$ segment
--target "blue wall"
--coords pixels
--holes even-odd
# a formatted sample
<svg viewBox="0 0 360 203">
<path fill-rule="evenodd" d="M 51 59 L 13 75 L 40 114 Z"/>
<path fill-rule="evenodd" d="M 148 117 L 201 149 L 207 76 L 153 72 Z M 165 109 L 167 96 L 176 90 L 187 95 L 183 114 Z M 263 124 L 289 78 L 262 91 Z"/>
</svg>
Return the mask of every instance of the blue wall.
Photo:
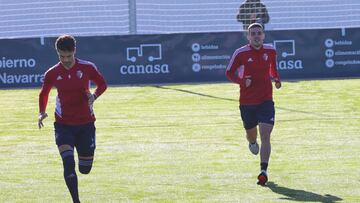
<svg viewBox="0 0 360 203">
<path fill-rule="evenodd" d="M 105 77 L 109 84 L 133 84 L 166 83 L 199 82 L 226 81 L 224 73 L 226 67 L 234 50 L 247 43 L 242 33 L 236 32 L 227 33 L 207 33 L 185 34 L 152 35 L 115 36 L 93 37 L 77 37 L 77 57 L 94 62 Z M 278 69 L 283 79 L 297 79 L 347 77 L 360 77 L 360 41 L 356 39 L 360 36 L 360 28 L 346 29 L 297 30 L 281 31 L 268 31 L 266 35 L 266 43 L 272 44 L 277 48 L 278 56 Z M 34 87 L 41 86 L 44 72 L 50 67 L 58 62 L 57 56 L 54 47 L 55 38 L 7 39 L 0 40 L 0 88 L 23 87 Z"/>
</svg>

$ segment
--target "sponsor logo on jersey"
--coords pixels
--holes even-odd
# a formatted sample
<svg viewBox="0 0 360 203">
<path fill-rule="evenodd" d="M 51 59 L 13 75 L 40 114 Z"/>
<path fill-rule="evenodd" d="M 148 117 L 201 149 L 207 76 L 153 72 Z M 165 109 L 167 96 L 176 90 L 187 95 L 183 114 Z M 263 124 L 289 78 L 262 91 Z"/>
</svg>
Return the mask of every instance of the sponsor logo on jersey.
<svg viewBox="0 0 360 203">
<path fill-rule="evenodd" d="M 78 78 L 80 78 L 81 79 L 83 75 L 83 72 L 80 70 L 78 70 L 76 74 Z"/>
<path fill-rule="evenodd" d="M 266 53 L 264 53 L 263 58 L 266 62 L 267 61 L 269 57 Z"/>
</svg>

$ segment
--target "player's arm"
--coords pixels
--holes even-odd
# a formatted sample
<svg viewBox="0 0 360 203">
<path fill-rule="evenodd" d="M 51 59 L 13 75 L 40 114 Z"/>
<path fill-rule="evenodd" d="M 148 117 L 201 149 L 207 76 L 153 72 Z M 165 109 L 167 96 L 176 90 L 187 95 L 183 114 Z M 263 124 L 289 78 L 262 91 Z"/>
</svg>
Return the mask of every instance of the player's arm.
<svg viewBox="0 0 360 203">
<path fill-rule="evenodd" d="M 275 83 L 275 87 L 278 89 L 281 88 L 281 83 L 280 76 L 277 70 L 276 53 L 277 52 L 275 52 L 271 60 L 270 69 L 269 73 L 271 78 L 273 79 Z"/>
<path fill-rule="evenodd" d="M 250 86 L 251 82 L 251 77 L 249 76 L 244 76 L 245 69 L 243 65 L 241 65 L 241 62 L 239 54 L 236 50 L 232 57 L 225 72 L 227 78 L 231 81 L 240 85 L 240 87 L 246 86 L 244 87 L 246 87 Z"/>
<path fill-rule="evenodd" d="M 96 87 L 95 91 L 93 94 L 89 93 L 88 95 L 89 101 L 90 106 L 100 95 L 104 93 L 107 88 L 107 84 L 104 78 L 99 71 L 96 68 L 92 68 L 90 74 L 91 78 L 90 76 L 91 81 L 92 81 L 95 83 Z"/>
<path fill-rule="evenodd" d="M 44 78 L 44 82 L 41 89 L 39 96 L 39 107 L 38 126 L 40 130 L 44 125 L 43 124 L 43 120 L 48 116 L 46 112 L 46 109 L 48 101 L 48 97 L 51 89 L 53 85 L 51 80 L 49 74 L 45 74 Z"/>
</svg>

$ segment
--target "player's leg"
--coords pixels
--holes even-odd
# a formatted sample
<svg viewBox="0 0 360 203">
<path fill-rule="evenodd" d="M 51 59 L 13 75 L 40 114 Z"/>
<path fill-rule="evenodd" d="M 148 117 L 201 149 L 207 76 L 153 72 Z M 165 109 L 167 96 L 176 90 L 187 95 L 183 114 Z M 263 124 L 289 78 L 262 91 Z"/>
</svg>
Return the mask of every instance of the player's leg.
<svg viewBox="0 0 360 203">
<path fill-rule="evenodd" d="M 258 184 L 261 185 L 265 185 L 268 180 L 268 175 L 267 170 L 270 156 L 271 152 L 271 147 L 270 138 L 271 132 L 273 128 L 273 125 L 265 123 L 259 123 L 259 130 L 261 139 L 260 156 L 260 173 L 258 177 Z"/>
<path fill-rule="evenodd" d="M 73 202 L 80 202 L 79 200 L 78 189 L 78 185 L 77 176 L 75 171 L 74 148 L 73 149 L 74 143 L 74 139 L 72 130 L 70 126 L 54 123 L 55 129 L 55 131 L 56 143 L 63 162 L 64 175 L 64 179 L 65 181 L 72 198 Z"/>
<path fill-rule="evenodd" d="M 255 155 L 257 155 L 259 152 L 259 146 L 257 142 L 257 127 L 253 127 L 253 128 L 246 130 L 246 136 L 249 143 L 249 150 Z"/>
<path fill-rule="evenodd" d="M 270 138 L 273 127 L 273 125 L 266 123 L 259 123 L 259 130 L 261 141 L 260 154 L 261 166 L 261 170 L 265 170 L 266 172 L 271 152 L 271 147 Z"/>
<path fill-rule="evenodd" d="M 93 164 L 95 148 L 96 148 L 96 129 L 94 123 L 95 122 L 93 122 L 81 126 L 81 131 L 80 129 L 79 133 L 76 138 L 76 145 L 78 154 L 79 164 L 79 170 L 82 174 L 86 174 L 90 173 Z"/>
<path fill-rule="evenodd" d="M 257 113 L 259 124 L 259 131 L 261 140 L 260 155 L 260 167 L 261 171 L 259 177 L 258 175 L 258 180 L 259 180 L 258 184 L 263 185 L 267 182 L 267 170 L 270 156 L 271 152 L 271 145 L 270 140 L 272 129 L 273 129 L 275 113 L 274 104 L 272 101 L 267 101 L 265 102 L 259 106 L 258 113 Z"/>
<path fill-rule="evenodd" d="M 256 114 L 256 108 L 252 105 L 240 105 L 240 112 L 244 127 L 246 131 L 246 137 L 249 143 L 249 148 L 251 152 L 255 155 L 258 154 L 259 150 L 259 146 L 257 142 L 257 123 L 258 125 Z"/>
<path fill-rule="evenodd" d="M 254 127 L 250 129 L 246 129 L 246 137 L 249 143 L 256 143 L 257 141 L 257 127 Z"/>
</svg>

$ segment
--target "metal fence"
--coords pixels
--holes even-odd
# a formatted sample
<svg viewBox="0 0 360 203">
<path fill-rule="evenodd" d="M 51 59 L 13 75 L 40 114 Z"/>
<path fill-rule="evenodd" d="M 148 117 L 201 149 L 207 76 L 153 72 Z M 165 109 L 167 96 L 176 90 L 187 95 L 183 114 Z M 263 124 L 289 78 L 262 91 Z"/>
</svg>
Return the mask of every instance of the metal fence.
<svg viewBox="0 0 360 203">
<path fill-rule="evenodd" d="M 192 0 L 31 0 L 0 0 L 1 13 L 0 18 L 0 38 L 23 38 L 57 36 L 65 33 L 77 36 L 95 36 L 141 34 L 193 33 L 200 32 L 219 32 L 238 31 L 242 29 L 242 25 L 235 19 L 242 1 L 236 0 Z M 360 27 L 360 0 L 355 0 L 261 0 L 267 9 L 270 16 L 270 22 L 266 25 L 266 29 L 275 30 L 352 27 Z"/>
</svg>

